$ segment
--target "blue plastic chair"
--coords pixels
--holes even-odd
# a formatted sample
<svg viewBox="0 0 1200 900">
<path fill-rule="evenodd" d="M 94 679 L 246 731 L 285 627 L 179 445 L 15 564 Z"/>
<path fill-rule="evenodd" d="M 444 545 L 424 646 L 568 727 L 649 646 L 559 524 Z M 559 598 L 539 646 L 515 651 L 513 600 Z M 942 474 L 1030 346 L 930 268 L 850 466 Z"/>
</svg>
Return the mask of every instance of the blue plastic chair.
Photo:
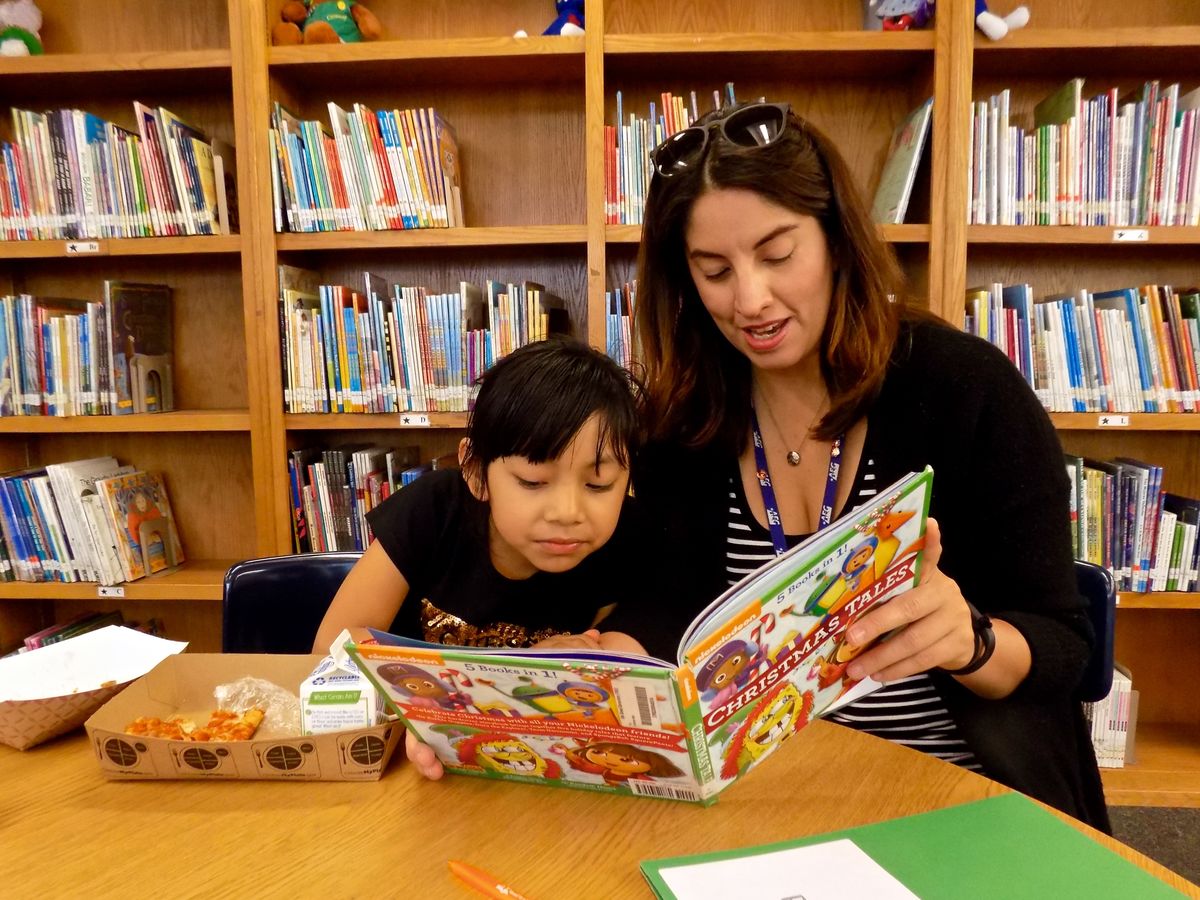
<svg viewBox="0 0 1200 900">
<path fill-rule="evenodd" d="M 348 572 L 361 556 L 359 552 L 338 551 L 251 559 L 235 564 L 226 572 L 223 588 L 223 651 L 285 654 L 310 653 L 319 626 L 328 607 Z"/>
<path fill-rule="evenodd" d="M 1089 613 L 1095 635 L 1094 647 L 1078 691 L 1079 699 L 1086 702 L 1102 700 L 1109 692 L 1113 678 L 1114 652 L 1114 629 L 1116 602 L 1116 591 L 1114 578 L 1107 568 L 1081 560 L 1075 560 L 1075 568 L 1078 590 L 1087 600 Z"/>
</svg>

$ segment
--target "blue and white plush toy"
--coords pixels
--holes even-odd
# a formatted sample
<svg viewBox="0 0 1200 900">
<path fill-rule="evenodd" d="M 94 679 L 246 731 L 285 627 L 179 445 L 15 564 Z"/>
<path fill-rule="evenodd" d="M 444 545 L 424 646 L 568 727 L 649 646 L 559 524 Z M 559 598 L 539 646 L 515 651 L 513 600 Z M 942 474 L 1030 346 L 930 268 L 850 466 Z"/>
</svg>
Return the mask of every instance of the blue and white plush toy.
<svg viewBox="0 0 1200 900">
<path fill-rule="evenodd" d="M 542 33 L 544 35 L 582 35 L 584 31 L 584 0 L 555 0 L 556 17 Z M 515 33 L 515 37 L 528 37 L 527 33 L 523 30 Z"/>
<path fill-rule="evenodd" d="M 544 31 L 543 35 L 579 35 L 584 33 L 584 0 L 556 0 L 555 6 L 557 15 L 555 19 Z"/>
<path fill-rule="evenodd" d="M 994 41 L 1000 40 L 1011 31 L 1025 26 L 1030 20 L 1029 10 L 1024 6 L 1018 6 L 1005 16 L 1001 16 L 989 11 L 987 0 L 975 0 L 975 22 L 980 31 L 987 37 Z"/>
</svg>

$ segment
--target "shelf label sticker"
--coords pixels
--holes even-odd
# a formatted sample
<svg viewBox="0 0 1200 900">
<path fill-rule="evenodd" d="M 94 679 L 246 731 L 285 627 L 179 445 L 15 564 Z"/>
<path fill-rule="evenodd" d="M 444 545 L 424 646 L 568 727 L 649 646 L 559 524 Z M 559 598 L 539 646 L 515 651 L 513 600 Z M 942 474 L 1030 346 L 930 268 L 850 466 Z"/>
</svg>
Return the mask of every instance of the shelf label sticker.
<svg viewBox="0 0 1200 900">
<path fill-rule="evenodd" d="M 100 245 L 98 241 L 67 241 L 65 245 L 65 252 L 69 255 L 96 254 L 100 253 Z"/>
<path fill-rule="evenodd" d="M 431 427 L 430 417 L 427 414 L 413 413 L 403 413 L 400 417 L 400 423 L 402 427 Z"/>
<path fill-rule="evenodd" d="M 1102 415 L 1098 417 L 1098 427 L 1129 427 L 1130 419 L 1128 415 Z"/>
<path fill-rule="evenodd" d="M 1149 233 L 1148 229 L 1140 228 L 1125 228 L 1123 229 L 1115 229 L 1112 238 L 1113 242 L 1149 242 Z"/>
<path fill-rule="evenodd" d="M 124 586 L 102 586 L 97 587 L 97 595 L 101 598 L 123 598 L 125 595 Z"/>
</svg>

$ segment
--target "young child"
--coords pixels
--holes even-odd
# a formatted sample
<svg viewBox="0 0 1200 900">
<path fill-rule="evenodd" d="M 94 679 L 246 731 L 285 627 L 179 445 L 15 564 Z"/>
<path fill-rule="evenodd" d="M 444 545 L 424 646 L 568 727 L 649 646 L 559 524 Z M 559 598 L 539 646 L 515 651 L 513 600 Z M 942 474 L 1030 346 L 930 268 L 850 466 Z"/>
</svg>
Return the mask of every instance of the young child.
<svg viewBox="0 0 1200 900">
<path fill-rule="evenodd" d="M 474 646 L 588 646 L 644 653 L 638 642 L 621 633 L 602 634 L 593 628 L 617 603 L 638 602 L 638 586 L 650 583 L 639 571 L 647 542 L 636 534 L 627 500 L 630 462 L 637 447 L 639 428 L 631 379 L 623 369 L 600 352 L 573 340 L 557 339 L 530 344 L 506 356 L 482 377 L 480 389 L 459 454 L 461 469 L 430 472 L 367 514 L 375 539 L 349 573 L 325 615 L 314 643 L 314 652 L 325 652 L 343 627 L 368 626 L 438 643 Z"/>
</svg>

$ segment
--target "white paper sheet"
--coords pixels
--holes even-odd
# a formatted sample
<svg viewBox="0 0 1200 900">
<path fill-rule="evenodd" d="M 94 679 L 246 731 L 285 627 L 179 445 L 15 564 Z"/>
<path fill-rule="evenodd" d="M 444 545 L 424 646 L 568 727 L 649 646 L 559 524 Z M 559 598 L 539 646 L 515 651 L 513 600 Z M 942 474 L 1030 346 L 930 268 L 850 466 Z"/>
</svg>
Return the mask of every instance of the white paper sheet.
<svg viewBox="0 0 1200 900">
<path fill-rule="evenodd" d="M 121 626 L 112 625 L 32 651 L 0 660 L 0 702 L 36 700 L 95 690 L 107 682 L 124 683 L 141 677 L 166 658 L 183 650 L 188 642 L 171 641 Z"/>
<path fill-rule="evenodd" d="M 678 900 L 725 900 L 732 897 L 760 900 L 917 900 L 916 896 L 849 839 L 835 841 L 724 860 L 710 861 L 661 869 L 659 874 Z"/>
</svg>

